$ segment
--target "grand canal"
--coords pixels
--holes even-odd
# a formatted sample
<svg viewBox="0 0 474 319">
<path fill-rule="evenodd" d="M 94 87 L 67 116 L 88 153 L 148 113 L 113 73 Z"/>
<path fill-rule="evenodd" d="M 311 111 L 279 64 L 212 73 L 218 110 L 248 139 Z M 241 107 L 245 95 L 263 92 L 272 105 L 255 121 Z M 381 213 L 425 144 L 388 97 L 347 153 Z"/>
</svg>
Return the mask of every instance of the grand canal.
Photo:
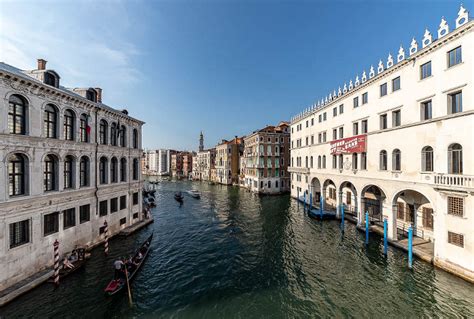
<svg viewBox="0 0 474 319">
<path fill-rule="evenodd" d="M 66 279 L 57 290 L 46 283 L 0 309 L 0 317 L 63 318 L 113 318 L 132 317 L 155 318 L 217 318 L 372 317 L 474 317 L 474 286 L 416 259 L 413 270 L 407 270 L 407 257 L 400 251 L 390 248 L 387 259 L 383 256 L 381 239 L 376 236 L 372 237 L 367 248 L 364 244 L 364 235 L 358 232 L 352 224 L 346 224 L 346 232 L 342 235 L 337 221 L 319 222 L 308 217 L 290 196 L 258 197 L 238 188 L 187 182 L 161 182 L 157 187 L 157 206 L 153 212 L 155 223 L 126 239 L 116 238 L 111 241 L 110 255 L 105 257 L 101 248 L 92 251 L 92 258 L 84 270 Z M 105 297 L 103 290 L 112 275 L 113 260 L 130 252 L 153 230 L 154 234 L 151 252 L 142 270 L 131 284 L 134 306 L 129 307 L 126 293 L 111 298 Z M 181 208 L 173 198 L 174 191 L 198 188 L 203 195 L 199 201 L 187 196 Z"/>
</svg>

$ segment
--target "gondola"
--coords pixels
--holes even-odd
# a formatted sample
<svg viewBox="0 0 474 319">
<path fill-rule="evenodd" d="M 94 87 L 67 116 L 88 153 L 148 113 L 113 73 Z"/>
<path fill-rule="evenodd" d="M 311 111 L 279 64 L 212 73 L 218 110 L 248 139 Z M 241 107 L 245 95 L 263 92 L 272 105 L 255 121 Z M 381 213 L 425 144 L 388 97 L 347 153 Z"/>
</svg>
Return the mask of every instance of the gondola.
<svg viewBox="0 0 474 319">
<path fill-rule="evenodd" d="M 136 267 L 132 270 L 128 270 L 128 277 L 129 283 L 133 279 L 136 274 L 143 264 L 143 263 L 148 255 L 150 248 L 151 243 L 153 236 L 153 232 L 147 239 L 135 252 L 132 260 L 136 260 L 137 255 L 140 253 L 142 254 L 142 258 Z M 110 296 L 116 294 L 127 286 L 126 278 L 121 278 L 117 279 L 112 279 L 107 286 L 104 291 Z"/>
<path fill-rule="evenodd" d="M 180 193 L 182 192 L 177 192 L 179 193 L 175 193 L 174 198 L 177 201 L 181 203 L 183 202 L 184 196 Z"/>
<path fill-rule="evenodd" d="M 194 190 L 187 191 L 187 193 L 192 197 L 196 199 L 200 199 L 200 193 L 198 191 Z"/>
<path fill-rule="evenodd" d="M 59 271 L 59 279 L 60 281 L 65 277 L 71 274 L 84 267 L 87 261 L 90 257 L 90 253 L 86 253 L 85 249 L 83 248 L 78 248 L 72 251 L 70 255 L 77 254 L 77 259 L 73 261 L 70 261 L 71 263 L 74 267 L 72 268 L 68 268 L 64 266 L 63 265 Z M 53 283 L 54 283 L 54 278 L 53 276 L 47 281 Z"/>
</svg>

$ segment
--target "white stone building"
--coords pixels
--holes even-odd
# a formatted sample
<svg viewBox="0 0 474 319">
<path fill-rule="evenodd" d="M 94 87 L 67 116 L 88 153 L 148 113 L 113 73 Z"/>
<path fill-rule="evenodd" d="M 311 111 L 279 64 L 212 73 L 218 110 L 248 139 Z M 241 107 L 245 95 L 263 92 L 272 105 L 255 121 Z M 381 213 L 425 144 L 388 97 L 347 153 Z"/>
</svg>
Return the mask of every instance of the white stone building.
<svg viewBox="0 0 474 319">
<path fill-rule="evenodd" d="M 192 175 L 194 179 L 198 180 L 207 181 L 211 181 L 211 169 L 214 169 L 216 153 L 216 149 L 208 149 L 197 152 L 196 158 L 196 162 L 194 162 L 195 157 L 193 155 L 193 170 Z"/>
<path fill-rule="evenodd" d="M 46 61 L 39 59 L 37 70 L 23 71 L 4 63 L 0 63 L 0 232 L 0 291 L 40 271 L 53 265 L 53 243 L 58 240 L 61 255 L 72 250 L 76 245 L 91 246 L 103 241 L 103 225 L 107 220 L 110 236 L 143 219 L 141 194 L 142 182 L 140 166 L 141 150 L 141 128 L 144 123 L 129 116 L 127 111 L 118 111 L 102 103 L 102 90 L 98 88 L 77 89 L 71 90 L 60 85 L 60 76 L 54 71 L 46 68 Z"/>
<path fill-rule="evenodd" d="M 367 211 L 373 224 L 381 223 L 386 217 L 389 226 L 388 237 L 395 240 L 405 237 L 409 225 L 413 226 L 415 236 L 434 242 L 434 264 L 473 281 L 474 275 L 474 99 L 473 93 L 474 55 L 474 23 L 468 20 L 468 13 L 462 6 L 451 32 L 446 21 L 442 19 L 435 39 L 427 29 L 420 44 L 414 38 L 407 53 L 401 46 L 396 57 L 389 55 L 386 63 L 380 61 L 378 67 L 362 74 L 292 119 L 291 126 L 291 162 L 292 182 L 291 193 L 293 197 L 312 194 L 314 204 L 319 206 L 321 196 L 325 199 L 326 209 L 335 209 L 345 204 L 346 213 L 353 214 L 358 223 L 364 222 Z"/>
<path fill-rule="evenodd" d="M 144 152 L 145 160 L 148 165 L 147 174 L 152 175 L 165 176 L 170 175 L 171 169 L 171 155 L 174 151 L 167 149 L 159 149 L 157 150 L 148 150 Z"/>
</svg>

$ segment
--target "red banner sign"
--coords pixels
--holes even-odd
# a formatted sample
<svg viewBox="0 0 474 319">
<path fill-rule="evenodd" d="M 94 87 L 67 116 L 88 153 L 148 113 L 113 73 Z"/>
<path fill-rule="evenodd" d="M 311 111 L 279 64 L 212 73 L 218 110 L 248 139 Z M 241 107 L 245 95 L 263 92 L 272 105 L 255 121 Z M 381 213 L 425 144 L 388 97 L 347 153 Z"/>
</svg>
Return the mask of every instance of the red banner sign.
<svg viewBox="0 0 474 319">
<path fill-rule="evenodd" d="M 334 141 L 330 143 L 330 147 L 331 154 L 354 153 L 360 153 L 366 151 L 366 134 L 362 135 L 359 135 Z"/>
</svg>

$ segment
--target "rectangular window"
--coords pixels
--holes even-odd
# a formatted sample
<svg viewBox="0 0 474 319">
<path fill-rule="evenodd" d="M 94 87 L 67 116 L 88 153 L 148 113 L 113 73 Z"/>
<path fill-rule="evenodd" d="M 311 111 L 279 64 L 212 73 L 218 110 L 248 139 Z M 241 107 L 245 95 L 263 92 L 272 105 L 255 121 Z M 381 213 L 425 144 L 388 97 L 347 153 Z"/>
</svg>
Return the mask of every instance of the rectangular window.
<svg viewBox="0 0 474 319">
<path fill-rule="evenodd" d="M 422 121 L 431 119 L 432 117 L 432 101 L 430 100 L 428 101 L 422 102 L 420 108 L 420 118 Z"/>
<path fill-rule="evenodd" d="M 333 109 L 333 117 L 336 117 L 337 115 L 337 109 L 335 106 Z"/>
<path fill-rule="evenodd" d="M 314 124 L 314 118 L 312 118 L 311 121 L 311 126 L 315 125 Z"/>
<path fill-rule="evenodd" d="M 336 155 L 332 155 L 332 167 L 333 169 L 337 169 L 337 157 Z"/>
<path fill-rule="evenodd" d="M 134 192 L 136 193 L 133 193 L 133 205 L 137 205 L 138 203 L 138 192 Z"/>
<path fill-rule="evenodd" d="M 400 89 L 401 88 L 400 77 L 397 77 L 392 80 L 392 92 L 394 92 Z"/>
<path fill-rule="evenodd" d="M 364 151 L 362 154 L 361 152 L 361 170 L 367 170 L 367 155 Z"/>
<path fill-rule="evenodd" d="M 333 129 L 333 140 L 337 140 L 337 129 Z"/>
<path fill-rule="evenodd" d="M 49 234 L 57 233 L 59 230 L 59 212 L 55 212 L 48 214 L 44 215 L 44 236 L 51 235 Z"/>
<path fill-rule="evenodd" d="M 134 213 L 133 215 L 133 219 L 137 219 L 138 217 L 138 213 Z"/>
<path fill-rule="evenodd" d="M 384 114 L 380 115 L 380 129 L 382 130 L 387 128 L 387 114 Z"/>
<path fill-rule="evenodd" d="M 324 143 L 325 141 L 326 143 L 326 132 L 323 132 L 323 139 L 322 137 Z"/>
<path fill-rule="evenodd" d="M 339 169 L 343 169 L 343 156 L 341 153 L 339 156 Z"/>
<path fill-rule="evenodd" d="M 361 132 L 362 134 L 366 134 L 368 131 L 368 120 L 362 120 L 361 125 Z"/>
<path fill-rule="evenodd" d="M 318 135 L 318 143 L 322 143 L 322 135 L 320 132 Z"/>
<path fill-rule="evenodd" d="M 461 46 L 458 47 L 448 52 L 448 68 L 458 64 L 462 62 L 462 55 Z"/>
<path fill-rule="evenodd" d="M 347 191 L 346 194 L 346 203 L 347 205 L 351 205 L 351 202 L 352 196 L 351 192 Z"/>
<path fill-rule="evenodd" d="M 359 134 L 359 130 L 358 129 L 359 123 L 353 123 L 353 135 L 357 135 Z"/>
<path fill-rule="evenodd" d="M 309 127 L 309 121 L 306 121 L 306 127 Z"/>
<path fill-rule="evenodd" d="M 322 121 L 322 114 L 319 114 L 318 118 L 318 122 L 321 123 Z"/>
<path fill-rule="evenodd" d="M 108 204 L 107 200 L 106 200 L 99 202 L 99 216 L 106 216 L 108 213 Z"/>
<path fill-rule="evenodd" d="M 460 90 L 459 92 L 448 94 L 448 114 L 454 114 L 460 112 L 462 112 L 462 93 Z"/>
<path fill-rule="evenodd" d="M 363 105 L 368 103 L 368 92 L 366 92 L 362 94 L 362 103 Z"/>
<path fill-rule="evenodd" d="M 431 61 L 428 62 L 420 66 L 420 79 L 424 79 L 431 76 L 432 75 L 431 70 Z"/>
<path fill-rule="evenodd" d="M 359 102 L 358 97 L 354 97 L 353 100 L 353 107 L 356 108 L 359 106 Z"/>
<path fill-rule="evenodd" d="M 463 217 L 464 213 L 464 198 L 460 197 L 456 197 L 448 196 L 448 214 L 454 216 Z"/>
<path fill-rule="evenodd" d="M 340 105 L 339 106 L 339 114 L 343 114 L 344 112 L 344 105 L 342 104 Z"/>
<path fill-rule="evenodd" d="M 314 145 L 314 135 L 311 135 L 311 145 Z"/>
<path fill-rule="evenodd" d="M 464 248 L 464 235 L 461 234 L 448 231 L 448 243 Z"/>
<path fill-rule="evenodd" d="M 344 131 L 343 127 L 340 127 L 339 130 L 339 137 L 341 140 L 344 136 Z"/>
<path fill-rule="evenodd" d="M 327 119 L 327 114 L 325 111 L 323 114 L 323 121 L 326 121 Z"/>
<path fill-rule="evenodd" d="M 113 198 L 110 200 L 111 212 L 112 213 L 117 212 L 118 210 L 118 198 Z"/>
<path fill-rule="evenodd" d="M 10 248 L 12 248 L 28 243 L 30 238 L 29 220 L 24 220 L 19 222 L 13 223 L 9 225 L 10 237 Z"/>
<path fill-rule="evenodd" d="M 401 110 L 397 110 L 392 112 L 392 127 L 397 127 L 401 125 Z"/>
<path fill-rule="evenodd" d="M 124 225 L 125 223 L 126 225 L 126 217 L 123 217 L 125 218 L 120 219 L 120 226 Z"/>
<path fill-rule="evenodd" d="M 358 157 L 357 153 L 353 153 L 352 156 L 352 169 L 357 170 L 358 168 Z"/>
<path fill-rule="evenodd" d="M 86 222 L 90 221 L 90 204 L 86 204 L 79 207 L 80 214 L 79 219 L 79 220 L 81 224 Z"/>
<path fill-rule="evenodd" d="M 422 215 L 423 227 L 426 229 L 433 229 L 433 209 L 431 208 L 423 207 L 422 211 Z"/>
<path fill-rule="evenodd" d="M 120 210 L 122 210 L 126 208 L 126 195 L 124 195 L 120 197 Z"/>
<path fill-rule="evenodd" d="M 380 97 L 387 95 L 387 83 L 383 83 L 385 84 L 380 85 Z"/>
<path fill-rule="evenodd" d="M 63 213 L 63 228 L 66 229 L 72 227 L 74 227 L 76 224 L 75 212 L 75 208 L 69 208 L 71 209 L 64 210 Z"/>
</svg>

